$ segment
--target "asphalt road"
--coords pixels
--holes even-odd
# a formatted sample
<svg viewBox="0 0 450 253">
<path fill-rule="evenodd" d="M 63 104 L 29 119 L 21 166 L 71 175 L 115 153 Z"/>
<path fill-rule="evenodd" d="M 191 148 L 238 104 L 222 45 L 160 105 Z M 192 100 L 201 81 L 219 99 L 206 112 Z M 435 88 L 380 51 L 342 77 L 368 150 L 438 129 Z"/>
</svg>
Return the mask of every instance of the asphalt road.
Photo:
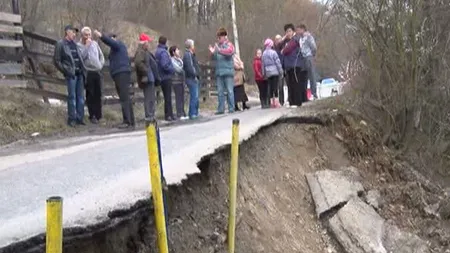
<svg viewBox="0 0 450 253">
<path fill-rule="evenodd" d="M 109 211 L 129 207 L 138 201 L 149 197 L 150 190 L 146 137 L 144 131 L 87 137 L 55 141 L 54 145 L 48 143 L 29 152 L 0 157 L 0 248 L 14 242 L 45 232 L 45 201 L 47 197 L 56 195 L 64 197 L 64 227 L 83 226 L 92 225 L 105 220 Z M 199 172 L 196 164 L 203 156 L 213 153 L 215 149 L 231 142 L 231 123 L 233 118 L 241 119 L 240 140 L 247 139 L 261 127 L 269 124 L 288 113 L 288 108 L 268 110 L 253 109 L 249 111 L 214 118 L 213 120 L 163 129 L 161 133 L 164 173 L 168 184 L 179 183 L 186 175 Z"/>
</svg>

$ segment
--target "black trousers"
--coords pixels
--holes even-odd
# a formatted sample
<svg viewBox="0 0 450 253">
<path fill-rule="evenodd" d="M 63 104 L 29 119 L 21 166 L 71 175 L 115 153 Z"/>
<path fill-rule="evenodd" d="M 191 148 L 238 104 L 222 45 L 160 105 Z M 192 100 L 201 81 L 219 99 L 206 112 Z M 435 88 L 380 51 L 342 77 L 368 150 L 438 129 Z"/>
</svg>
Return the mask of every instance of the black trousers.
<svg viewBox="0 0 450 253">
<path fill-rule="evenodd" d="M 89 119 L 95 119 L 100 120 L 102 117 L 102 84 L 103 78 L 100 72 L 94 71 L 88 71 L 86 81 L 86 104 L 88 108 L 89 115 Z"/>
<path fill-rule="evenodd" d="M 173 80 L 169 79 L 161 82 L 161 87 L 163 92 L 164 100 L 164 107 L 165 119 L 167 120 L 172 119 L 174 118 L 173 114 L 172 97 L 172 81 Z"/>
<path fill-rule="evenodd" d="M 265 80 L 260 80 L 256 81 L 258 88 L 259 92 L 259 96 L 262 108 L 267 108 L 265 107 L 269 106 L 269 100 L 268 93 L 269 95 L 268 82 Z"/>
<path fill-rule="evenodd" d="M 269 93 L 268 97 L 270 98 L 274 98 L 278 97 L 279 80 L 279 76 L 272 76 L 268 78 Z"/>
<path fill-rule="evenodd" d="M 284 91 L 284 86 L 286 78 L 284 77 L 284 73 L 283 75 L 279 82 L 279 96 L 280 104 L 283 105 L 284 105 L 285 96 Z"/>
<path fill-rule="evenodd" d="M 308 77 L 308 72 L 306 71 L 302 71 L 302 69 L 298 67 L 297 67 L 287 70 L 287 77 L 288 95 L 289 105 L 301 106 L 303 102 L 305 102 L 307 98 L 306 90 Z"/>
<path fill-rule="evenodd" d="M 115 83 L 116 90 L 119 96 L 120 103 L 121 103 L 123 119 L 123 123 L 126 124 L 134 126 L 135 124 L 135 118 L 132 103 L 130 97 L 131 74 L 131 72 L 122 72 L 113 76 L 113 79 Z"/>
<path fill-rule="evenodd" d="M 184 84 L 185 83 L 172 83 L 173 88 L 175 95 L 176 112 L 178 118 L 185 117 L 186 115 L 184 108 L 185 93 Z"/>
</svg>

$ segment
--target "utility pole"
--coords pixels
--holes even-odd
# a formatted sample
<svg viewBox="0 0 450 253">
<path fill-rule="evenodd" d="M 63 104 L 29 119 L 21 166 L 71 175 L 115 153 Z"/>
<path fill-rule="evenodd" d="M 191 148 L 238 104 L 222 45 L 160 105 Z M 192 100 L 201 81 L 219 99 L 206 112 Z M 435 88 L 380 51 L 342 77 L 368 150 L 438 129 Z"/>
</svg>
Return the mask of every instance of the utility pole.
<svg viewBox="0 0 450 253">
<path fill-rule="evenodd" d="M 238 56 L 240 56 L 239 44 L 238 33 L 236 17 L 235 2 L 235 0 L 230 0 L 231 2 L 232 21 L 233 29 L 234 41 L 235 51 Z"/>
</svg>

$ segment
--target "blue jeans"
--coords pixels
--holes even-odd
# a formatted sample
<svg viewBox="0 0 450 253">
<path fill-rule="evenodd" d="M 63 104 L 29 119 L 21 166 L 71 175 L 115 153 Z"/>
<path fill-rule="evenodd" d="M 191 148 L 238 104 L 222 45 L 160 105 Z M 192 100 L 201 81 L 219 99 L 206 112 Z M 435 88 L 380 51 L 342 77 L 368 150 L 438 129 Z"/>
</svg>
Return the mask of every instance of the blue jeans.
<svg viewBox="0 0 450 253">
<path fill-rule="evenodd" d="M 85 101 L 84 96 L 84 76 L 81 74 L 74 77 L 66 77 L 66 81 L 68 94 L 67 104 L 68 112 L 68 123 L 75 122 L 82 122 L 84 118 L 84 105 Z"/>
<path fill-rule="evenodd" d="M 218 96 L 218 106 L 217 113 L 224 113 L 225 109 L 225 91 L 227 92 L 228 104 L 228 109 L 230 113 L 234 112 L 235 103 L 234 102 L 234 77 L 232 76 L 216 76 L 216 81 Z"/>
<path fill-rule="evenodd" d="M 186 81 L 187 86 L 189 90 L 190 97 L 189 102 L 189 110 L 188 112 L 189 118 L 193 118 L 198 116 L 199 112 L 199 82 L 197 79 L 187 78 Z"/>
</svg>

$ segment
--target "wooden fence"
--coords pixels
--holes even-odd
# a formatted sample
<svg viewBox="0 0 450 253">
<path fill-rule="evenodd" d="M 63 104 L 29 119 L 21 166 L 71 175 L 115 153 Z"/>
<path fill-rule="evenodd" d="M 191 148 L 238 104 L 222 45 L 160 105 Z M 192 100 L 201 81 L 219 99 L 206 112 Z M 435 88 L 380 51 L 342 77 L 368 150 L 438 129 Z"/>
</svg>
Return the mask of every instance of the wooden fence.
<svg viewBox="0 0 450 253">
<path fill-rule="evenodd" d="M 46 102 L 51 98 L 67 101 L 67 94 L 65 90 L 65 81 L 53 65 L 53 56 L 54 46 L 58 40 L 38 33 L 28 31 L 24 31 L 21 26 L 21 19 L 18 8 L 13 6 L 13 10 L 14 14 L 0 12 L 0 50 L 5 51 L 0 53 L 0 85 L 25 89 L 32 93 L 43 97 Z M 200 97 L 204 102 L 208 99 L 215 89 L 212 67 L 205 64 L 201 64 L 200 83 Z M 109 74 L 109 64 L 106 63 L 102 71 L 104 78 L 104 88 L 103 92 L 105 96 L 104 104 L 114 104 L 119 103 L 114 86 L 113 82 Z M 143 100 L 141 93 L 135 82 L 135 71 L 133 71 L 133 80 L 131 92 L 133 96 L 133 101 L 138 102 Z M 134 70 L 134 64 L 132 66 Z"/>
</svg>

